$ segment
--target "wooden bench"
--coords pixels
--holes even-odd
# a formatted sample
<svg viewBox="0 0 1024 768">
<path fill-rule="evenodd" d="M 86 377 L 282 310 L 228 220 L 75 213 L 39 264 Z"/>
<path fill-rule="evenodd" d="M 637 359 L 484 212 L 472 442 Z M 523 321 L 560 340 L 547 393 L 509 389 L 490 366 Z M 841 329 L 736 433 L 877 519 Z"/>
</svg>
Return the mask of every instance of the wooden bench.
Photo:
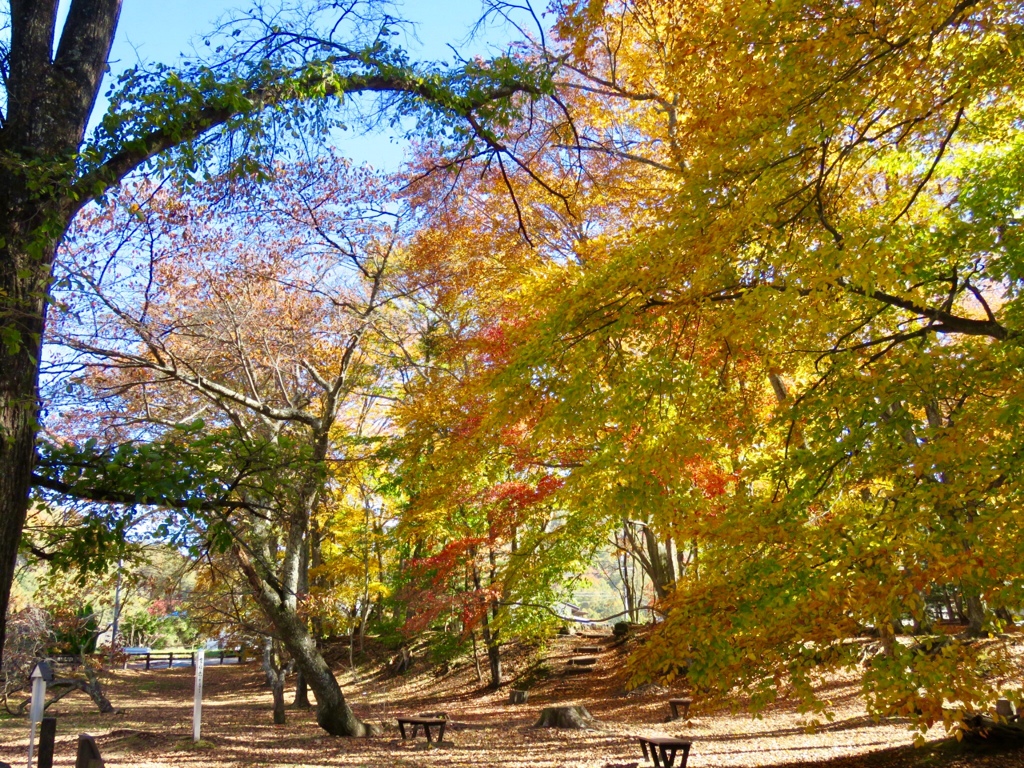
<svg viewBox="0 0 1024 768">
<path fill-rule="evenodd" d="M 684 718 L 688 717 L 689 708 L 692 702 L 692 698 L 670 698 L 669 703 L 672 714 L 672 719 L 680 719 L 679 708 L 682 707 L 683 711 L 682 717 Z"/>
<path fill-rule="evenodd" d="M 682 757 L 678 768 L 685 768 L 689 752 L 691 741 L 673 737 L 666 737 L 656 736 L 650 737 L 640 736 L 639 738 L 645 761 L 651 759 L 658 768 L 663 767 L 672 768 L 678 751 L 682 749 Z M 650 757 L 648 757 L 648 747 L 650 751 Z"/>
<path fill-rule="evenodd" d="M 397 718 L 399 729 L 403 739 L 408 739 L 405 728 L 406 725 L 412 725 L 413 727 L 411 738 L 415 738 L 417 734 L 419 727 L 423 727 L 428 744 L 432 743 L 430 728 L 436 726 L 439 728 L 436 743 L 442 743 L 447 722 L 446 718 L 431 717 L 407 716 Z"/>
</svg>

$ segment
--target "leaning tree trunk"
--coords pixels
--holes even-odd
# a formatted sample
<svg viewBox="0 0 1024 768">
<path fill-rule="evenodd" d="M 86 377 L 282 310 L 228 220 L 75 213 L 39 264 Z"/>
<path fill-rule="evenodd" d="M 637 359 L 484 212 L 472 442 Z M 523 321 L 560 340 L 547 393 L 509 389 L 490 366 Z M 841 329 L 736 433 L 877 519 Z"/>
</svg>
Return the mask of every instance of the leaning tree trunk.
<svg viewBox="0 0 1024 768">
<path fill-rule="evenodd" d="M 334 736 L 365 737 L 373 734 L 373 729 L 355 716 L 333 674 L 313 640 L 294 611 L 278 611 L 274 620 L 282 639 L 317 699 L 317 721 L 321 728 Z"/>
<path fill-rule="evenodd" d="M 274 625 L 278 637 L 287 649 L 317 699 L 317 721 L 321 728 L 335 736 L 360 737 L 373 735 L 373 729 L 358 719 L 347 702 L 337 681 L 297 612 L 293 593 L 291 599 L 278 592 L 269 580 L 262 577 L 259 572 L 259 566 L 251 560 L 241 548 L 236 547 L 234 552 L 253 589 L 255 597 L 266 615 Z"/>
<path fill-rule="evenodd" d="M 82 688 L 90 697 L 96 705 L 102 714 L 111 714 L 115 713 L 115 709 L 111 703 L 106 697 L 101 683 L 95 671 L 89 668 L 88 664 L 83 663 L 84 673 L 86 677 L 86 681 Z"/>
</svg>

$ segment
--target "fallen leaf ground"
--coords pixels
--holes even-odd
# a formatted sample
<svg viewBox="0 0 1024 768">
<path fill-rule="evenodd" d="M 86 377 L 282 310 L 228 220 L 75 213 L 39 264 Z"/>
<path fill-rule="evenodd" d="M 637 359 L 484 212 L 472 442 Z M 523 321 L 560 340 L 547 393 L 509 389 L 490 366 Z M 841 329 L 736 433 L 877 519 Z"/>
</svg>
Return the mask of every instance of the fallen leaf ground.
<svg viewBox="0 0 1024 768">
<path fill-rule="evenodd" d="M 58 730 L 55 766 L 73 766 L 77 733 L 93 734 L 108 767 L 233 768 L 237 766 L 306 766 L 463 768 L 493 766 L 497 768 L 628 768 L 643 764 L 636 735 L 675 735 L 693 739 L 688 767 L 775 766 L 782 768 L 923 768 L 940 765 L 961 768 L 1024 768 L 1024 744 L 956 743 L 934 728 L 925 747 L 913 748 L 906 722 L 874 722 L 867 716 L 853 680 L 836 678 L 826 684 L 836 720 L 810 733 L 803 717 L 792 706 L 778 705 L 757 721 L 743 714 L 702 709 L 698 700 L 689 721 L 668 722 L 668 692 L 656 688 L 625 694 L 621 649 L 611 645 L 607 637 L 564 637 L 551 643 L 543 660 L 549 676 L 533 683 L 527 705 L 509 705 L 507 688 L 490 693 L 477 680 L 473 665 L 464 665 L 442 676 L 423 661 L 403 677 L 388 677 L 381 666 L 366 670 L 358 681 L 346 670 L 338 675 L 359 716 L 383 725 L 383 736 L 362 740 L 330 738 L 317 727 L 312 711 L 290 709 L 286 726 L 272 725 L 269 693 L 257 664 L 206 667 L 201 746 L 192 745 L 193 670 L 116 671 L 107 677 L 108 697 L 123 711 L 110 717 L 97 714 L 88 699 L 76 693 L 57 704 Z M 428 748 L 423 739 L 401 741 L 394 719 L 397 714 L 446 711 L 451 721 L 442 746 Z M 561 703 L 584 704 L 598 721 L 598 727 L 583 732 L 532 728 L 541 707 Z M 0 719 L 0 758 L 16 766 L 26 764 L 27 726 L 25 719 Z M 602 644 L 596 664 L 585 672 L 566 675 L 567 663 L 580 645 Z M 537 660 L 522 652 L 508 661 L 508 676 L 522 675 Z"/>
</svg>

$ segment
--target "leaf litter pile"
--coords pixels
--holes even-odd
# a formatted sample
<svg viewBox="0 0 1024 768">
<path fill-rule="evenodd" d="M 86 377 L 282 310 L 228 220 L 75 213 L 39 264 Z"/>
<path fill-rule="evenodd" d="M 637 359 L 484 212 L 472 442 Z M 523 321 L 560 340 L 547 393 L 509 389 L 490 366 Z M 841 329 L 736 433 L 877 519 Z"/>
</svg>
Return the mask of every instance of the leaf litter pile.
<svg viewBox="0 0 1024 768">
<path fill-rule="evenodd" d="M 1024 768 L 1024 745 L 978 741 L 957 743 L 935 727 L 926 746 L 914 748 L 905 721 L 876 722 L 866 716 L 855 678 L 837 676 L 823 683 L 825 697 L 831 702 L 834 721 L 809 729 L 807 716 L 783 702 L 758 719 L 726 710 L 708 710 L 696 699 L 688 721 L 669 722 L 668 696 L 681 693 L 652 685 L 626 692 L 622 658 L 616 648 L 599 653 L 599 663 L 582 673 L 565 666 L 573 651 L 573 638 L 553 640 L 542 663 L 510 653 L 509 679 L 531 677 L 529 701 L 521 705 L 509 705 L 509 685 L 494 693 L 479 683 L 472 664 L 464 664 L 444 674 L 422 661 L 404 676 L 388 676 L 385 666 L 361 669 L 359 681 L 344 669 L 337 674 L 358 715 L 381 726 L 382 736 L 360 740 L 329 737 L 317 727 L 313 711 L 289 708 L 287 725 L 274 726 L 271 719 L 271 693 L 257 664 L 210 666 L 206 669 L 201 743 L 192 744 L 193 670 L 119 670 L 106 676 L 108 695 L 120 711 L 111 717 L 98 714 L 85 696 L 67 697 L 50 711 L 59 718 L 55 766 L 73 766 L 77 734 L 92 733 L 108 766 L 204 768 L 246 766 L 362 766 L 460 768 L 474 766 L 560 768 L 624 768 L 643 765 L 637 735 L 672 735 L 693 740 L 688 766 L 828 766 L 832 768 L 917 768 L 927 766 L 956 766 L 966 768 Z M 395 720 L 397 715 L 446 712 L 450 722 L 442 746 L 427 746 L 422 736 L 402 742 Z M 589 730 L 533 729 L 541 708 L 558 704 L 583 704 L 597 721 Z M 27 746 L 27 722 L 23 718 L 0 719 L 0 760 L 24 765 Z"/>
</svg>

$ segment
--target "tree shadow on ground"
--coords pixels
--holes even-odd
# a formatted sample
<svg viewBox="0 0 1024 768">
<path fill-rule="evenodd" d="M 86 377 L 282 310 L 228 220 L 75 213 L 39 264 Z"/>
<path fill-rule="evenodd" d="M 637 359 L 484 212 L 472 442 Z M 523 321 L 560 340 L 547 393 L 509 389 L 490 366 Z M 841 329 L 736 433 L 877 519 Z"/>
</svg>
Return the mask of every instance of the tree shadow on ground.
<svg viewBox="0 0 1024 768">
<path fill-rule="evenodd" d="M 1024 768 L 1024 739 L 1010 737 L 985 739 L 978 737 L 968 737 L 962 742 L 951 739 L 930 743 L 921 747 L 910 746 L 889 748 L 860 755 L 823 760 L 790 762 L 774 766 L 778 768 L 955 768 L 968 765 L 972 768 Z"/>
</svg>

